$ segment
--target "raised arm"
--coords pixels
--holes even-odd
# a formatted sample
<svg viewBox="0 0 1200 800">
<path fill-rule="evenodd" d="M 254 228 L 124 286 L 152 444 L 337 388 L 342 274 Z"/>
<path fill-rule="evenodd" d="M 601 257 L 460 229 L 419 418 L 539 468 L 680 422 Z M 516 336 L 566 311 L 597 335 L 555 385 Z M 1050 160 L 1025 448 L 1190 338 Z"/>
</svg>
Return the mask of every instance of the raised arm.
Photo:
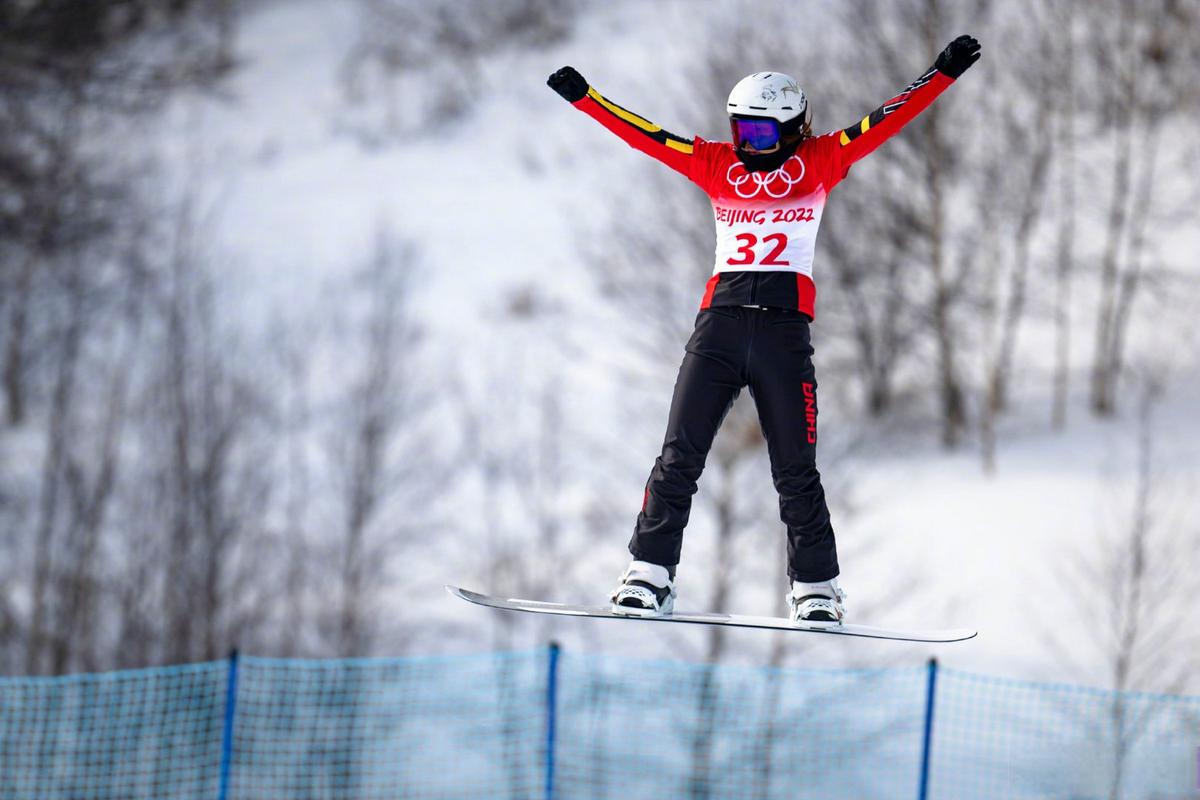
<svg viewBox="0 0 1200 800">
<path fill-rule="evenodd" d="M 578 109 L 592 117 L 632 147 L 654 158 L 689 178 L 694 142 L 666 131 L 657 125 L 601 96 L 574 68 L 568 66 L 560 69 L 549 77 L 547 84 Z"/>
<path fill-rule="evenodd" d="M 972 37 L 963 35 L 952 41 L 938 57 L 933 66 L 903 90 L 855 124 L 841 131 L 839 136 L 841 161 L 844 170 L 873 151 L 929 106 L 938 95 L 950 85 L 979 58 L 980 44 Z"/>
</svg>

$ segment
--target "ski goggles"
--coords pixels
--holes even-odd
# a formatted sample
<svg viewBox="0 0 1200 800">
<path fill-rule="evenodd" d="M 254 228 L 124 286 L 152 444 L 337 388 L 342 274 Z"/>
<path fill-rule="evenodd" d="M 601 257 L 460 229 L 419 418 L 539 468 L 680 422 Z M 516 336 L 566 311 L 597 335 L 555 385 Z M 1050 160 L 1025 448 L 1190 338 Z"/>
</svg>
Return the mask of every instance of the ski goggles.
<svg viewBox="0 0 1200 800">
<path fill-rule="evenodd" d="M 780 127 L 777 121 L 771 118 L 735 116 L 730 118 L 730 123 L 734 144 L 737 149 L 743 149 L 747 146 L 758 151 L 769 151 L 780 143 Z"/>
</svg>

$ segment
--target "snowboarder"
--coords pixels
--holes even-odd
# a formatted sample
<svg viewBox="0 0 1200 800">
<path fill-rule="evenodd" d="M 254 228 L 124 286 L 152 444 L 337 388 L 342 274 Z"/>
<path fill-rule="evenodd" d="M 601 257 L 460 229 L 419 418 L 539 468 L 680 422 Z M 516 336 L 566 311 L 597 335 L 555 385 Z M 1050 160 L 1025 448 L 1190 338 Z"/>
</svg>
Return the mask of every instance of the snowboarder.
<svg viewBox="0 0 1200 800">
<path fill-rule="evenodd" d="M 735 84 L 727 101 L 732 143 L 682 138 L 603 97 L 571 66 L 551 74 L 547 85 L 627 143 L 689 178 L 707 193 L 713 205 L 717 239 L 715 261 L 675 385 L 663 447 L 650 474 L 629 547 L 633 559 L 611 596 L 613 613 L 653 617 L 672 613 L 676 594 L 674 581 L 692 498 L 717 430 L 743 386 L 755 400 L 788 537 L 789 615 L 793 624 L 804 627 L 840 626 L 845 613 L 833 530 L 816 462 L 817 383 L 812 360 L 809 325 L 814 318 L 815 285 L 811 276 L 816 236 L 827 193 L 845 177 L 850 167 L 900 130 L 979 58 L 980 44 L 966 34 L 953 40 L 938 56 L 933 66 L 891 99 L 850 127 L 815 137 L 811 132 L 812 111 L 807 96 L 794 79 L 780 72 L 755 72 Z"/>
</svg>

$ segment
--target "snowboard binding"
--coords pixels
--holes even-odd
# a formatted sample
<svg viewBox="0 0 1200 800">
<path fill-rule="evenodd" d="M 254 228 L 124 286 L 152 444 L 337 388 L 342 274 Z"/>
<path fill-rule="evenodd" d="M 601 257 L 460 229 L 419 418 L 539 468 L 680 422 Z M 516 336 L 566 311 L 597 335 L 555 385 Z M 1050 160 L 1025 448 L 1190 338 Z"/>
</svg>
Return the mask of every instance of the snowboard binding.
<svg viewBox="0 0 1200 800">
<path fill-rule="evenodd" d="M 653 617 L 670 615 L 673 611 L 676 593 L 673 581 L 673 569 L 648 562 L 635 560 L 624 572 L 617 587 L 610 595 L 612 613 L 624 616 Z"/>
<path fill-rule="evenodd" d="M 816 583 L 805 583 L 793 581 L 791 590 L 786 596 L 789 609 L 789 617 L 793 624 L 799 627 L 823 629 L 841 626 L 845 615 L 844 604 L 846 596 L 839 586 L 836 577 L 828 581 Z"/>
</svg>

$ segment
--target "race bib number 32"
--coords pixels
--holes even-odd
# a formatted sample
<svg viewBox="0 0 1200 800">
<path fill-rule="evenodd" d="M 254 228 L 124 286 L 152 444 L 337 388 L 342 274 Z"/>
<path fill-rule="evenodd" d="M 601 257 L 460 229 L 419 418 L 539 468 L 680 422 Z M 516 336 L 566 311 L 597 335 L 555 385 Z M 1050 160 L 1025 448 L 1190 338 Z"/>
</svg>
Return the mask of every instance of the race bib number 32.
<svg viewBox="0 0 1200 800">
<path fill-rule="evenodd" d="M 788 244 L 787 235 L 780 233 L 773 233 L 762 237 L 762 242 L 769 246 L 762 257 L 757 263 L 764 266 L 790 266 L 790 261 L 780 259 Z M 736 237 L 738 246 L 734 255 L 727 259 L 727 265 L 740 266 L 754 264 L 756 254 L 755 247 L 759 241 L 758 237 L 750 233 L 739 233 Z"/>
</svg>

